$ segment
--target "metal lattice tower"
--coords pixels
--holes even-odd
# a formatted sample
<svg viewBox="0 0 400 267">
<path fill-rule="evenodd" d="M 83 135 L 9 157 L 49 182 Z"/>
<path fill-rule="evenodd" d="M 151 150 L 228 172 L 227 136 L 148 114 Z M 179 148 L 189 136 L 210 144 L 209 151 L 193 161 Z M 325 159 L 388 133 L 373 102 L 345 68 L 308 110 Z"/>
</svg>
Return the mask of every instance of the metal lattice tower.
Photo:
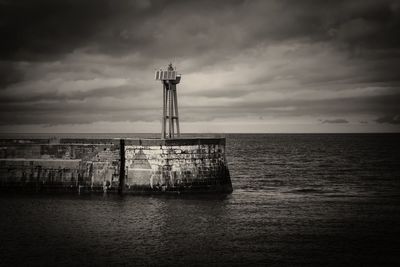
<svg viewBox="0 0 400 267">
<path fill-rule="evenodd" d="M 173 68 L 172 64 L 169 64 L 168 69 L 164 70 L 161 69 L 155 72 L 155 79 L 160 80 L 163 86 L 163 106 L 162 125 L 162 129 L 161 138 L 172 138 L 179 137 L 180 135 L 178 107 L 176 85 L 181 81 L 181 75 Z"/>
</svg>

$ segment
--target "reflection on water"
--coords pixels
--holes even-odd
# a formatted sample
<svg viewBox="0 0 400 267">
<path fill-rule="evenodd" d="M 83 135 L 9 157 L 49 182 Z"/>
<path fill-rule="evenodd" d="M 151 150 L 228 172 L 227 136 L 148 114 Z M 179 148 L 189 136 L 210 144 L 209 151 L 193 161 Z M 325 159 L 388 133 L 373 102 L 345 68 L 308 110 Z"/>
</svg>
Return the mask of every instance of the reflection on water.
<svg viewBox="0 0 400 267">
<path fill-rule="evenodd" d="M 153 196 L 81 195 L 52 195 L 0 194 L 0 210 L 2 217 L 0 221 L 0 265 L 21 265 L 26 262 L 33 266 L 100 265 L 251 265 L 386 265 L 398 265 L 400 226 L 399 186 L 400 171 L 397 165 L 400 148 L 396 143 L 400 135 L 227 135 L 227 145 L 234 192 L 227 196 L 207 195 Z"/>
</svg>

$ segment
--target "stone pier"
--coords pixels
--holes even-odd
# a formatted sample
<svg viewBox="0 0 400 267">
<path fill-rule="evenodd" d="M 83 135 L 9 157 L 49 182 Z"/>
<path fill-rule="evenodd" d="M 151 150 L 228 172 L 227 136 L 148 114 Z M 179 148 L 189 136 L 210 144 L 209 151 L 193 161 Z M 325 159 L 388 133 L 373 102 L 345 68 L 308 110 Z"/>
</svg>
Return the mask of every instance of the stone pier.
<svg viewBox="0 0 400 267">
<path fill-rule="evenodd" d="M 117 192 L 125 194 L 133 193 L 202 192 L 231 193 L 232 187 L 225 155 L 225 138 L 133 139 L 0 139 L 0 190 L 32 191 L 94 192 Z"/>
</svg>

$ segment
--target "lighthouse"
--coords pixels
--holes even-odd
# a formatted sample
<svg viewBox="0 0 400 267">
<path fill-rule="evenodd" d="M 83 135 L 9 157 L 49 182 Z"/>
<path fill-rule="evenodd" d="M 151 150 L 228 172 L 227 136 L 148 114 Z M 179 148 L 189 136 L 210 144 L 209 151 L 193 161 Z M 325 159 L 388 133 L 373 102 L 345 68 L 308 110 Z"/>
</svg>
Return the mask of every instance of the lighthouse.
<svg viewBox="0 0 400 267">
<path fill-rule="evenodd" d="M 181 75 L 177 73 L 176 69 L 170 63 L 166 71 L 161 69 L 155 72 L 155 79 L 160 80 L 163 86 L 163 103 L 162 120 L 162 124 L 161 139 L 172 139 L 180 136 L 179 117 L 178 109 L 177 90 L 177 86 L 181 79 Z"/>
</svg>

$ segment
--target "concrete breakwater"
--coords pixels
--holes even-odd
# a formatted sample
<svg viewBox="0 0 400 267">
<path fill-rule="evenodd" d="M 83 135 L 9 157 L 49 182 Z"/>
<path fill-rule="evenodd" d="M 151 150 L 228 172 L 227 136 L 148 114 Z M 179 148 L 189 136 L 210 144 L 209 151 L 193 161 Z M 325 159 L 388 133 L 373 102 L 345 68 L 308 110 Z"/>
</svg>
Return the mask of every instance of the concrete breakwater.
<svg viewBox="0 0 400 267">
<path fill-rule="evenodd" d="M 63 138 L 61 139 L 0 139 L 0 189 L 5 190 L 95 192 L 144 193 L 171 192 L 217 192 L 228 193 L 232 192 L 232 185 L 225 155 L 225 138 L 136 139 L 79 139 Z"/>
</svg>

